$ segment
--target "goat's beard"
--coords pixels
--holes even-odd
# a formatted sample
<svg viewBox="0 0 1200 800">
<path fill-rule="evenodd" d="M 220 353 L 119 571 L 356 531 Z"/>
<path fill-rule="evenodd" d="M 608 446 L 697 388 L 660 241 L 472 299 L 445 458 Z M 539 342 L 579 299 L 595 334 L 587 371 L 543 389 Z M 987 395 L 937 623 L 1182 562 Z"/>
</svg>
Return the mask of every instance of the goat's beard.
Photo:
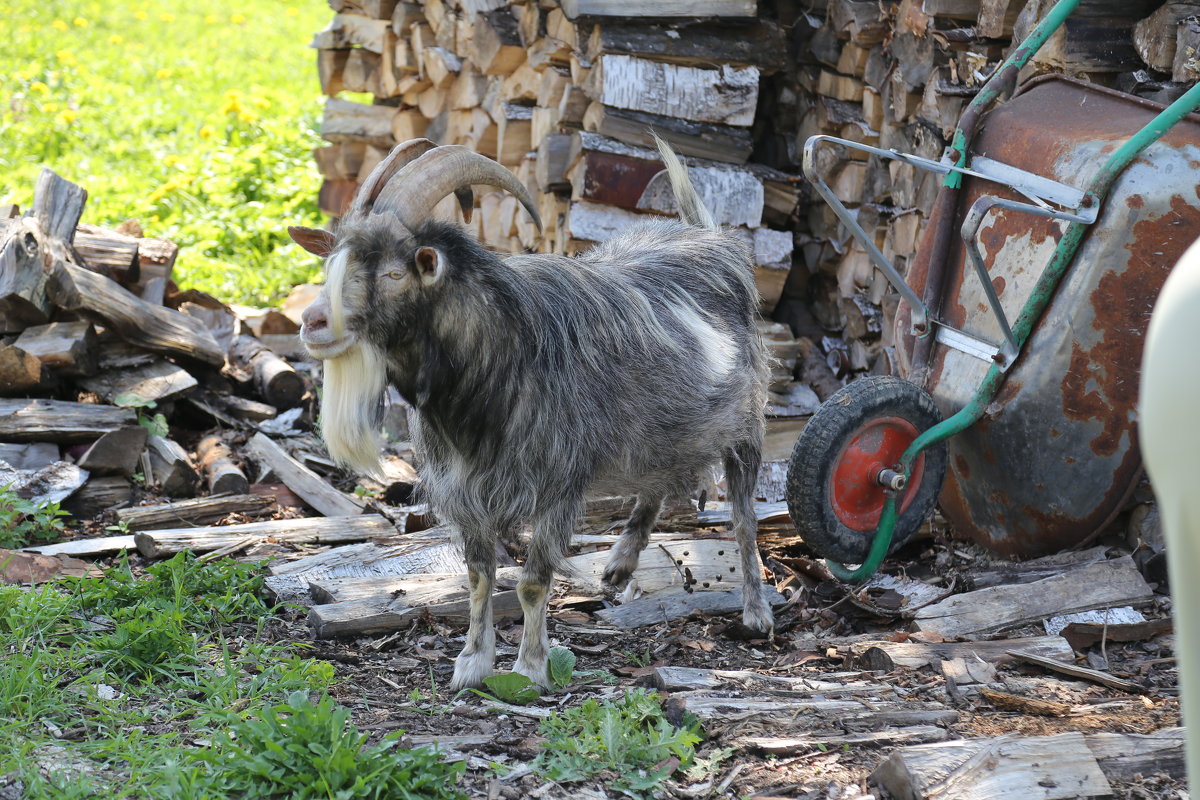
<svg viewBox="0 0 1200 800">
<path fill-rule="evenodd" d="M 379 474 L 382 443 L 379 432 L 382 421 L 382 404 L 387 382 L 385 356 L 376 346 L 359 341 L 353 344 L 341 355 L 324 361 L 324 381 L 320 423 L 321 433 L 331 457 L 339 463 L 365 475 L 374 476 Z"/>
</svg>

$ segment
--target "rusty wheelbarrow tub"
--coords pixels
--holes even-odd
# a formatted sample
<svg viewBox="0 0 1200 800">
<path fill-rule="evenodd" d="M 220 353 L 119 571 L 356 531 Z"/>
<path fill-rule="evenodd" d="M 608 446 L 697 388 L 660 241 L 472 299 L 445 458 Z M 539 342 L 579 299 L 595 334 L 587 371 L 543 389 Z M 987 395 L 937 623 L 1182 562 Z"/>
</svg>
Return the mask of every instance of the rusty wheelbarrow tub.
<svg viewBox="0 0 1200 800">
<path fill-rule="evenodd" d="M 1200 85 L 1168 107 L 1054 74 L 1031 80 L 1005 104 L 983 111 L 1009 89 L 1019 67 L 1079 2 L 1063 0 L 983 88 L 959 125 L 948 161 L 936 162 L 828 137 L 812 137 L 805 145 L 805 173 L 903 296 L 896 331 L 901 367 L 909 388 L 866 377 L 850 384 L 819 410 L 796 445 L 789 471 L 789 506 L 800 531 L 843 580 L 863 580 L 893 547 L 911 535 L 937 498 L 954 531 L 1002 555 L 1030 557 L 1084 543 L 1103 529 L 1123 507 L 1141 475 L 1135 410 L 1142 345 L 1154 301 L 1172 266 L 1200 233 L 1200 118 L 1190 113 L 1200 105 Z M 899 276 L 817 173 L 815 150 L 829 141 L 945 174 L 941 192 L 908 276 Z M 929 423 L 926 400 L 945 421 Z"/>
</svg>

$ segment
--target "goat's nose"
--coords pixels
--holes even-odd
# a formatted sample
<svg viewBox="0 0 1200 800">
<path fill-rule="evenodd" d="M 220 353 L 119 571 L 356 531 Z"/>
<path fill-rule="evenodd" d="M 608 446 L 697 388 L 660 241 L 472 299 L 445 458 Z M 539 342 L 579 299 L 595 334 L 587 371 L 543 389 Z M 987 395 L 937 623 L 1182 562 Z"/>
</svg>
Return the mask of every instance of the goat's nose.
<svg viewBox="0 0 1200 800">
<path fill-rule="evenodd" d="M 322 304 L 314 303 L 308 306 L 302 313 L 302 323 L 304 327 L 310 330 L 322 329 L 328 326 L 328 318 L 325 307 Z"/>
</svg>

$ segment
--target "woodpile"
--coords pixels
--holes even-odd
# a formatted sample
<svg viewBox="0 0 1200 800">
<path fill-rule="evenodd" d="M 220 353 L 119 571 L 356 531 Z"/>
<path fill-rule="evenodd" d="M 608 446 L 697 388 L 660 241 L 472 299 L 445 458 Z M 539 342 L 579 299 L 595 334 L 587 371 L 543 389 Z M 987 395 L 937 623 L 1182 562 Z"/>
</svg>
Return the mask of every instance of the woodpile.
<svg viewBox="0 0 1200 800">
<path fill-rule="evenodd" d="M 313 39 L 326 106 L 322 135 L 331 143 L 314 152 L 322 175 L 321 208 L 335 218 L 343 212 L 357 184 L 393 143 L 417 136 L 470 147 L 512 168 L 537 198 L 545 229 L 540 233 L 512 198 L 489 192 L 478 197 L 470 227 L 488 246 L 503 252 L 578 252 L 650 213 L 671 213 L 669 196 L 651 183 L 661 166 L 650 148 L 653 129 L 687 158 L 692 177 L 719 222 L 740 232 L 754 248 L 764 317 L 786 323 L 795 337 L 785 343 L 784 369 L 824 397 L 854 375 L 895 373 L 892 327 L 898 297 L 833 212 L 798 179 L 802 143 L 818 132 L 939 160 L 953 134 L 959 115 L 1000 61 L 1054 5 L 1050 0 L 739 0 L 648 4 L 570 0 L 427 0 L 410 2 L 330 0 L 334 20 Z M 1086 0 L 1021 76 L 1055 70 L 1162 102 L 1172 100 L 1200 75 L 1200 4 L 1188 2 Z M 820 165 L 828 183 L 902 273 L 914 256 L 941 176 L 863 153 L 829 154 Z M 775 382 L 777 408 L 794 389 L 780 373 Z M 342 91 L 373 94 L 367 103 L 340 98 Z"/>
</svg>

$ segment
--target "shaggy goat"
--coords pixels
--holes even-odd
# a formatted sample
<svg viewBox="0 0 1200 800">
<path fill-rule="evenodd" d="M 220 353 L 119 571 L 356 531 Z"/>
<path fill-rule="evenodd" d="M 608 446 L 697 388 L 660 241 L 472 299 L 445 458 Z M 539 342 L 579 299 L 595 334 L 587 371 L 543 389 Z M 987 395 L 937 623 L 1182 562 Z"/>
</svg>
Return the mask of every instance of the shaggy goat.
<svg viewBox="0 0 1200 800">
<path fill-rule="evenodd" d="M 534 531 L 518 592 L 525 623 L 515 670 L 547 686 L 546 602 L 554 571 L 561 569 L 588 490 L 638 495 L 636 505 L 607 566 L 604 579 L 617 586 L 630 578 L 666 497 L 690 491 L 701 473 L 723 460 L 744 576 L 744 624 L 769 631 L 774 619 L 762 592 L 753 501 L 763 428 L 765 356 L 754 325 L 757 296 L 748 247 L 715 227 L 675 154 L 660 144 L 683 219 L 645 222 L 576 258 L 547 255 L 497 257 L 455 225 L 427 220 L 434 205 L 453 191 L 469 210 L 471 184 L 494 185 L 513 193 L 536 220 L 532 200 L 512 172 L 464 148 L 415 139 L 398 146 L 368 177 L 336 234 L 291 228 L 293 239 L 328 260 L 326 288 L 304 313 L 301 336 L 311 354 L 325 361 L 322 432 L 333 458 L 367 472 L 378 468 L 378 413 L 387 383 L 393 384 L 414 409 L 414 442 L 423 459 L 422 484 L 434 511 L 460 535 L 468 568 L 471 612 L 466 645 L 456 662 L 452 688 L 477 685 L 494 670 L 495 640 L 491 607 L 497 534 L 529 521 Z"/>
</svg>

